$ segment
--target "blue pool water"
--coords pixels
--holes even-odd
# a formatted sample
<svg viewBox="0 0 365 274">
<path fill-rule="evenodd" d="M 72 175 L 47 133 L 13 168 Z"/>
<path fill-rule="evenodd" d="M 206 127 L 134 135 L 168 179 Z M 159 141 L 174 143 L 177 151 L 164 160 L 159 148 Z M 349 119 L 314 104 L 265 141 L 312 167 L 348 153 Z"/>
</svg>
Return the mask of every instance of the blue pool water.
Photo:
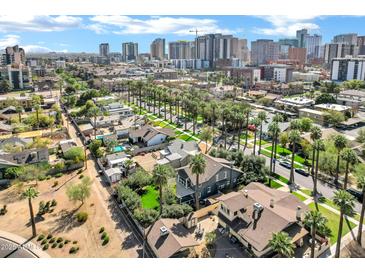
<svg viewBox="0 0 365 274">
<path fill-rule="evenodd" d="M 115 147 L 114 148 L 114 152 L 121 152 L 125 150 L 126 149 L 122 146 L 117 146 Z"/>
</svg>

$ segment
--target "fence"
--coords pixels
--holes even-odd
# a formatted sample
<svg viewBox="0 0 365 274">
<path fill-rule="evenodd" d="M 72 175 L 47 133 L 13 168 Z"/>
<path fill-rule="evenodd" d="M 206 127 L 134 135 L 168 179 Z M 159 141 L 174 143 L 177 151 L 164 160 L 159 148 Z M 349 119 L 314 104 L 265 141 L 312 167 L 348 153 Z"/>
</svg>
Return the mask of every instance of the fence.
<svg viewBox="0 0 365 274">
<path fill-rule="evenodd" d="M 144 152 L 149 152 L 159 150 L 168 146 L 168 142 L 152 146 L 145 147 L 139 148 L 137 148 L 131 151 L 132 156 L 134 156 Z"/>
</svg>

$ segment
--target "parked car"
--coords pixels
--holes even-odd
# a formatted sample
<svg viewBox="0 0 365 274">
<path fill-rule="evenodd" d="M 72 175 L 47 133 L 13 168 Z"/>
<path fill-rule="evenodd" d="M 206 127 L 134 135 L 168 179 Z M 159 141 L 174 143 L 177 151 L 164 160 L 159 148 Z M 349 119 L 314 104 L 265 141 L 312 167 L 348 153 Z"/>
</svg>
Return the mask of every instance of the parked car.
<svg viewBox="0 0 365 274">
<path fill-rule="evenodd" d="M 304 176 L 308 177 L 310 175 L 306 170 L 298 168 L 296 168 L 295 171 L 296 172 Z"/>
<path fill-rule="evenodd" d="M 353 195 L 361 204 L 363 200 L 363 196 L 362 192 L 352 188 L 349 188 L 345 190 L 352 195 Z"/>
<path fill-rule="evenodd" d="M 238 242 L 238 239 L 234 236 L 231 235 L 229 239 L 232 244 L 234 244 Z"/>
<path fill-rule="evenodd" d="M 290 169 L 291 167 L 291 166 L 290 162 L 286 161 L 280 161 L 279 164 L 284 167 Z"/>
</svg>

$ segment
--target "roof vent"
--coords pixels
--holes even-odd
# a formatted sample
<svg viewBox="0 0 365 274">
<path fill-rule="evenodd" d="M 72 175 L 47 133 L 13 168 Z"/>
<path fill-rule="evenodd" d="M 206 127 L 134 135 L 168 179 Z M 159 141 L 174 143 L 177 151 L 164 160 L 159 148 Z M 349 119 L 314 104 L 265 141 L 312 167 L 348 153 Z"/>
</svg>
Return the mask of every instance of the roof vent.
<svg viewBox="0 0 365 274">
<path fill-rule="evenodd" d="M 169 233 L 168 229 L 164 226 L 160 227 L 160 236 L 163 236 L 168 234 Z"/>
<path fill-rule="evenodd" d="M 274 208 L 274 199 L 270 199 L 270 207 L 273 208 Z"/>
<path fill-rule="evenodd" d="M 254 203 L 253 206 L 255 211 L 261 212 L 263 210 L 263 206 L 259 203 Z"/>
<path fill-rule="evenodd" d="M 301 219 L 301 207 L 299 206 L 297 206 L 296 214 L 296 218 L 299 222 Z"/>
<path fill-rule="evenodd" d="M 244 194 L 247 199 L 248 196 L 248 190 L 244 190 Z"/>
</svg>

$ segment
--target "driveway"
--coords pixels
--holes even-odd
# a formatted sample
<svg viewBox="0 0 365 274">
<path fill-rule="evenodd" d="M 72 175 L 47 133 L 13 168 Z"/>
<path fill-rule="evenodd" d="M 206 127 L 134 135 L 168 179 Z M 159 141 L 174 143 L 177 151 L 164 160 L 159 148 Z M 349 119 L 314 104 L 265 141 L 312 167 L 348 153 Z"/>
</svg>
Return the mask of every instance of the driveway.
<svg viewBox="0 0 365 274">
<path fill-rule="evenodd" d="M 228 257 L 237 258 L 250 258 L 250 257 L 247 252 L 245 252 L 243 248 L 240 247 L 238 243 L 234 244 L 232 244 L 229 240 L 228 236 L 224 236 L 222 235 L 218 233 L 218 234 L 216 242 L 216 251 L 215 258 L 226 258 L 226 254 Z"/>
</svg>

